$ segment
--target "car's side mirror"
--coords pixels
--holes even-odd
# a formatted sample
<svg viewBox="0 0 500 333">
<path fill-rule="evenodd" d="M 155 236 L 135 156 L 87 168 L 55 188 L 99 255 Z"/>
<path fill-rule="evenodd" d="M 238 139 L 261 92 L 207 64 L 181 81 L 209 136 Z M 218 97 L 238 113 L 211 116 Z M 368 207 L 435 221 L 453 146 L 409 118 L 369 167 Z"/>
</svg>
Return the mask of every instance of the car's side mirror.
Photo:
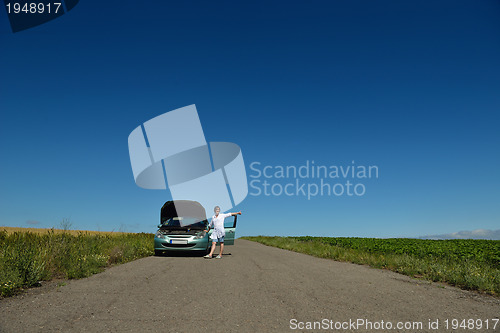
<svg viewBox="0 0 500 333">
<path fill-rule="evenodd" d="M 157 227 L 157 228 L 161 228 L 162 225 L 160 223 Z"/>
</svg>

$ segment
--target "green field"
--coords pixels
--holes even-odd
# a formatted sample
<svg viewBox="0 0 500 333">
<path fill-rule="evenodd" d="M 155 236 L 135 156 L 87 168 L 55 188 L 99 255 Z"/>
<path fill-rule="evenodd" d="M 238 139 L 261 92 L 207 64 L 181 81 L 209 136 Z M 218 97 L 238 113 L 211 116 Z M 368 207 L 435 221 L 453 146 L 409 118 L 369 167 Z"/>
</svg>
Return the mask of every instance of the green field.
<svg viewBox="0 0 500 333">
<path fill-rule="evenodd" d="M 8 232 L 0 228 L 0 296 L 10 296 L 21 289 L 39 285 L 39 282 L 57 278 L 69 279 L 86 277 L 102 271 L 108 266 L 126 262 L 153 254 L 153 234 L 111 233 L 60 231 L 48 230 L 42 233 L 37 232 L 23 231 Z"/>
<path fill-rule="evenodd" d="M 396 238 L 392 239 L 316 237 L 305 236 L 299 237 L 272 237 L 259 236 L 241 238 L 258 242 L 266 245 L 273 246 L 318 257 L 369 265 L 373 267 L 387 269 L 410 276 L 438 282 L 443 282 L 460 287 L 464 289 L 475 290 L 494 295 L 500 295 L 500 241 L 490 240 L 429 240 Z"/>
</svg>

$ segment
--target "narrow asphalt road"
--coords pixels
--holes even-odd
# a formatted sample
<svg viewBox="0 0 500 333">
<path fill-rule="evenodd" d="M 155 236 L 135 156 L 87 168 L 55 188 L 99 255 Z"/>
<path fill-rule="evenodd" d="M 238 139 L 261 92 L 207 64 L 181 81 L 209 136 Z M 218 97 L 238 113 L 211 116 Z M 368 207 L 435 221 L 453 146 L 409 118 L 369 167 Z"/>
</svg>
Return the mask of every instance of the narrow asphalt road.
<svg viewBox="0 0 500 333">
<path fill-rule="evenodd" d="M 483 326 L 482 330 L 459 329 L 455 332 L 500 332 L 500 323 L 493 329 L 494 319 L 500 318 L 500 300 L 451 287 L 421 281 L 390 272 L 357 265 L 316 258 L 238 239 L 235 246 L 227 247 L 231 255 L 226 255 L 220 260 L 186 256 L 166 257 L 149 257 L 112 268 L 86 279 L 69 281 L 65 286 L 45 288 L 13 298 L 0 300 L 0 332 L 7 332 L 268 332 L 308 331 L 308 322 L 319 322 L 336 332 L 452 332 L 453 319 L 463 320 L 480 319 Z M 429 320 L 434 323 L 439 320 L 437 329 L 429 328 Z M 365 324 L 356 327 L 351 324 L 365 319 Z M 345 329 L 335 329 L 335 325 L 343 325 Z M 317 327 L 314 332 L 329 331 Z M 397 325 L 407 326 L 398 330 Z M 446 319 L 450 326 L 446 330 Z M 486 323 L 491 327 L 485 329 Z"/>
</svg>

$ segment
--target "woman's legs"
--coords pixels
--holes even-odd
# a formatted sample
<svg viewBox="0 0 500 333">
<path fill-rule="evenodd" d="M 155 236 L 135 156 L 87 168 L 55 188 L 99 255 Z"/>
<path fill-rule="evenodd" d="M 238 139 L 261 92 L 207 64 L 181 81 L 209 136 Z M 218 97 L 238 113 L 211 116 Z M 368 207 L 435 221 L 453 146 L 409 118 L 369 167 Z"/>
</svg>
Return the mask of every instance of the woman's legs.
<svg viewBox="0 0 500 333">
<path fill-rule="evenodd" d="M 212 242 L 212 245 L 211 250 L 209 254 L 209 256 L 212 256 L 215 250 L 216 244 L 216 242 Z"/>
</svg>

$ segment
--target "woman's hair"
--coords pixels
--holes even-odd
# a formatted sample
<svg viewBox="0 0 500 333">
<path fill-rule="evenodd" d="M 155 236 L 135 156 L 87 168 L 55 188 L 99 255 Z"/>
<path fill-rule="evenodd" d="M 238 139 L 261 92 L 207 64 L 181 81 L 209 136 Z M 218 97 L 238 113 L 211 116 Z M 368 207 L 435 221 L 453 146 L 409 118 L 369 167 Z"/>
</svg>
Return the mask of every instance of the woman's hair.
<svg viewBox="0 0 500 333">
<path fill-rule="evenodd" d="M 220 207 L 219 206 L 215 206 L 214 209 L 214 213 L 217 209 L 217 207 L 220 211 Z"/>
</svg>

